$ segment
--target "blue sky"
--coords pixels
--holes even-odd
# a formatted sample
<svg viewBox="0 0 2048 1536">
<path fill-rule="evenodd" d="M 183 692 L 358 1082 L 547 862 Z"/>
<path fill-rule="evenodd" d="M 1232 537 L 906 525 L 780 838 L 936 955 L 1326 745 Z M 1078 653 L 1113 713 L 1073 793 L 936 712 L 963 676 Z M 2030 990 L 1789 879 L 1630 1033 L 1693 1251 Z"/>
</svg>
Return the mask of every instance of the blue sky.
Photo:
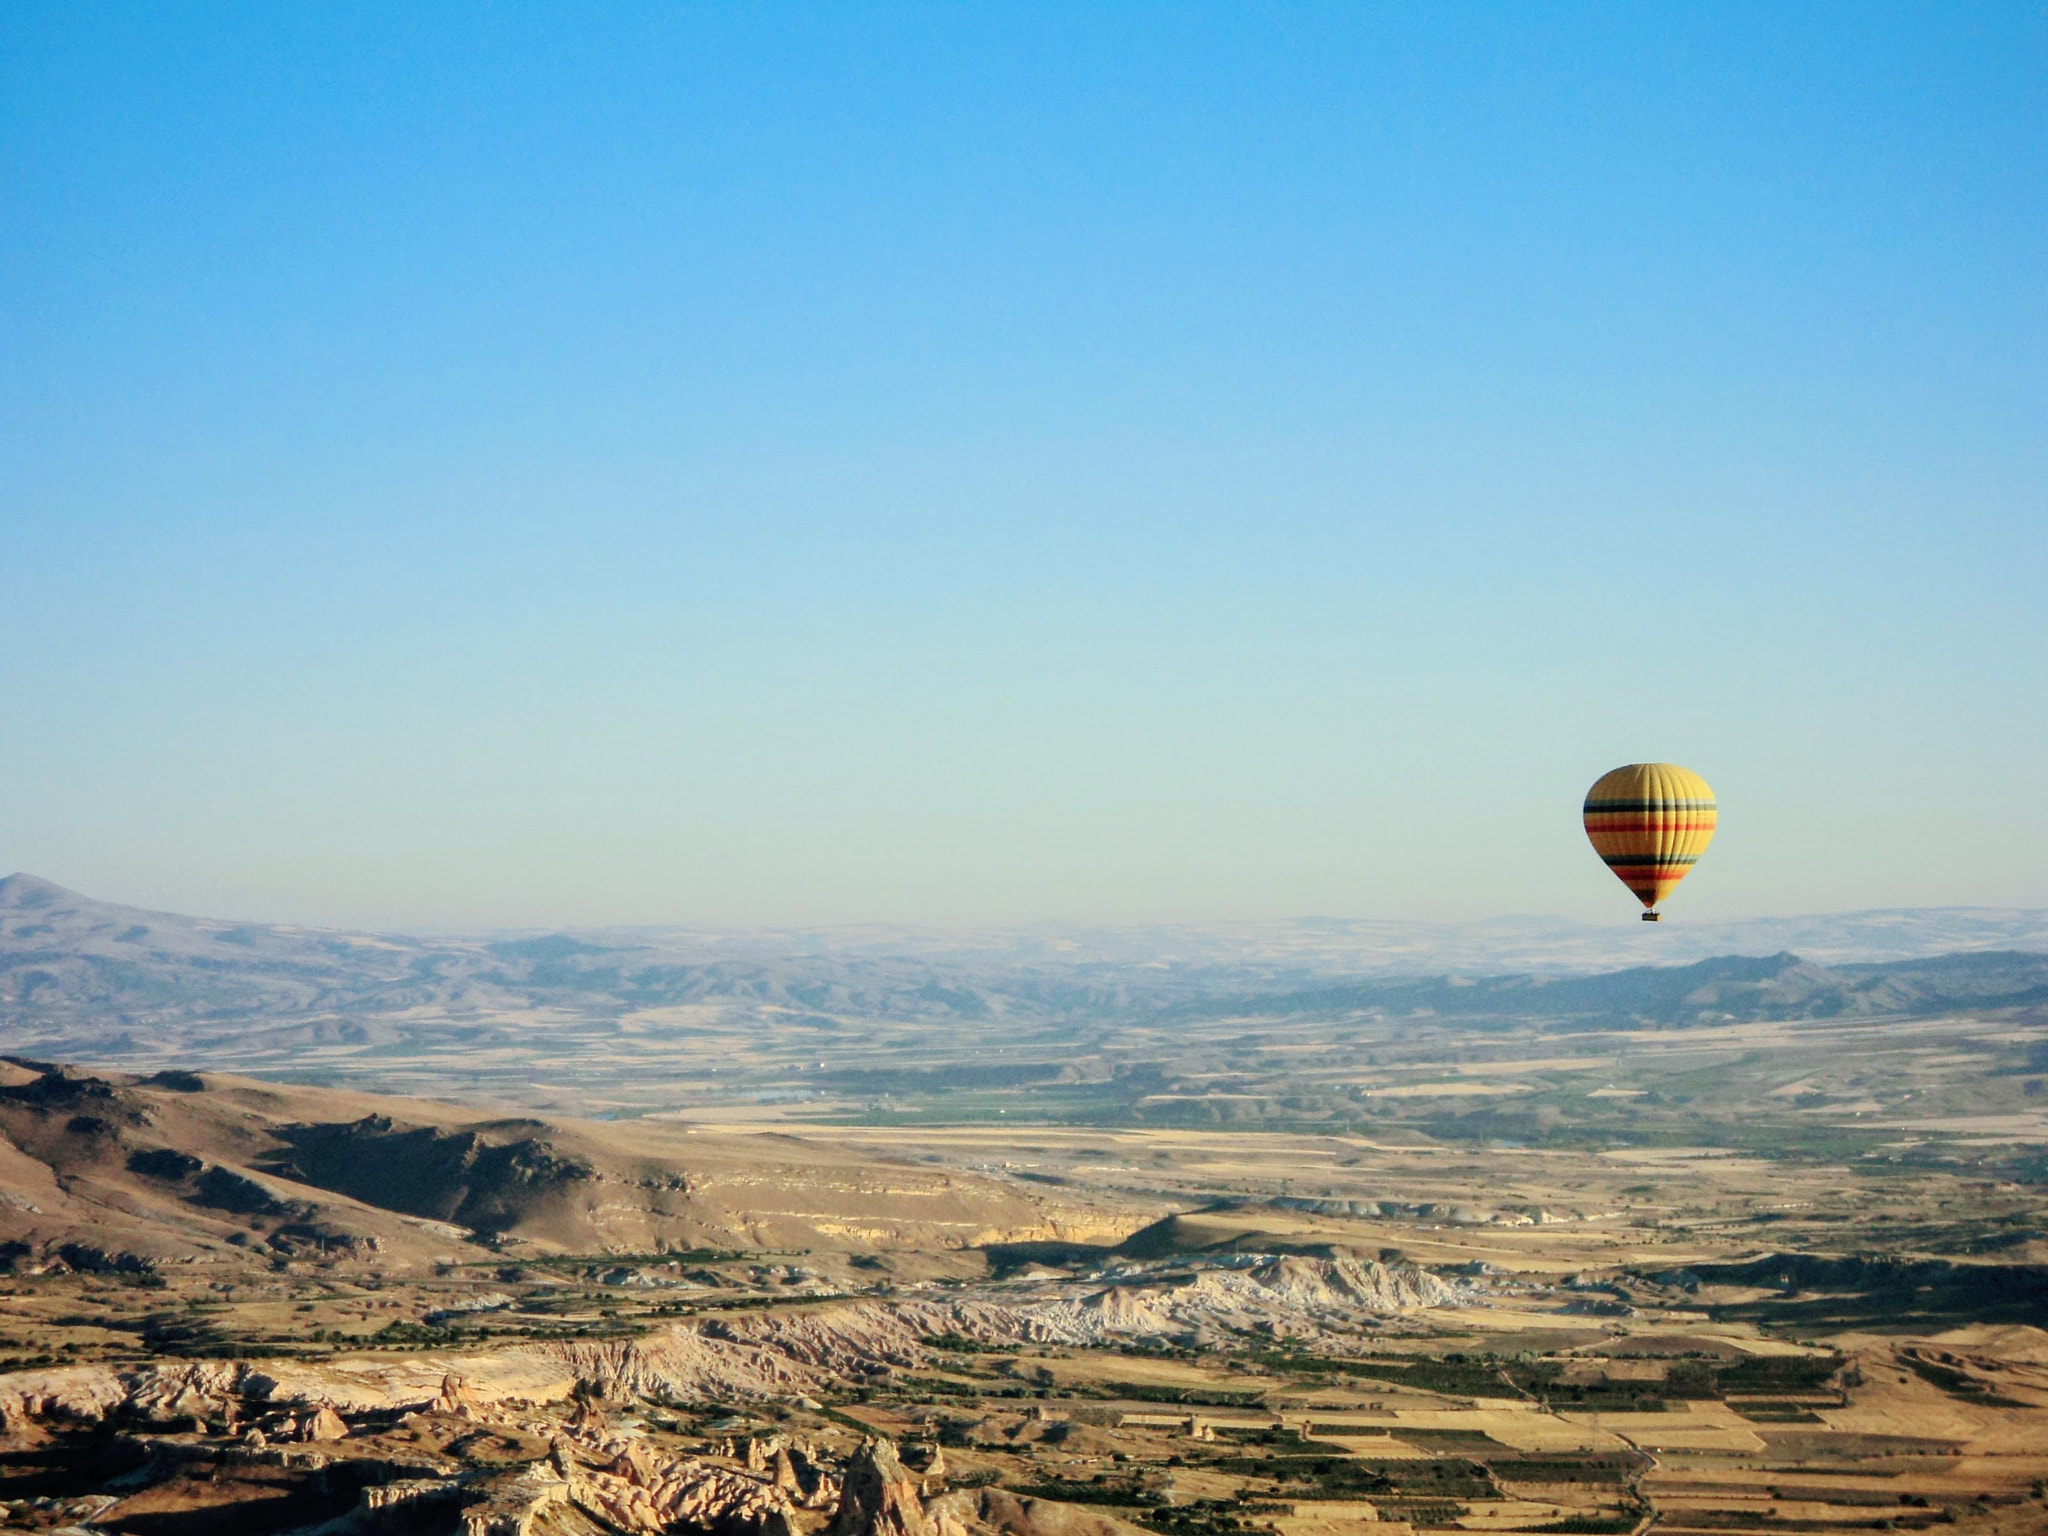
<svg viewBox="0 0 2048 1536">
<path fill-rule="evenodd" d="M 0 865 L 179 910 L 357 925 L 1097 920 L 1545 912 L 1634 920 L 1576 826 L 1584 786 L 1619 761 L 1674 758 L 1716 784 L 1724 829 L 1673 918 L 1917 904 L 2048 904 L 2048 15 L 2038 5 L 100 6 L 18 3 L 0 22 Z"/>
</svg>

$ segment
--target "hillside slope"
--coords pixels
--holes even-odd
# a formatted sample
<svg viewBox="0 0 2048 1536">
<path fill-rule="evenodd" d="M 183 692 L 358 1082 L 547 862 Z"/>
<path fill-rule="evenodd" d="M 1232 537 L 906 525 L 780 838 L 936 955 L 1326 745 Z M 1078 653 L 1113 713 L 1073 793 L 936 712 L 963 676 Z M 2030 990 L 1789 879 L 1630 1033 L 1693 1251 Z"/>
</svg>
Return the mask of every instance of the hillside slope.
<svg viewBox="0 0 2048 1536">
<path fill-rule="evenodd" d="M 1044 1190 L 851 1153 L 792 1137 L 704 1135 L 642 1123 L 608 1126 L 527 1118 L 492 1118 L 442 1104 L 171 1072 L 144 1079 L 82 1073 L 16 1057 L 0 1061 L 0 1252 L 11 1265 L 140 1270 L 154 1264 L 266 1253 L 278 1259 L 402 1269 L 486 1253 L 621 1252 L 723 1248 L 847 1251 L 960 1248 L 986 1242 L 1098 1236 L 1122 1231 L 1117 1214 Z"/>
</svg>

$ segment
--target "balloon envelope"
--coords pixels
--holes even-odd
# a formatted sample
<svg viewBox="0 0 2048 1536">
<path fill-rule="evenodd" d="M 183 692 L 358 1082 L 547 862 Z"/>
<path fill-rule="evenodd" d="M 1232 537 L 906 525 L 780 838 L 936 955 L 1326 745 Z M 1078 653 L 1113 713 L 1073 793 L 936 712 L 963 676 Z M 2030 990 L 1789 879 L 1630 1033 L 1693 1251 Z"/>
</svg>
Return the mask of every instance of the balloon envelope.
<svg viewBox="0 0 2048 1536">
<path fill-rule="evenodd" d="M 1583 809 L 1585 830 L 1597 854 L 1648 909 L 1656 906 L 1685 876 L 1712 840 L 1717 822 L 1717 806 L 1711 789 L 1696 772 L 1671 763 L 1638 763 L 1617 768 L 1602 776 L 1588 792 Z"/>
</svg>

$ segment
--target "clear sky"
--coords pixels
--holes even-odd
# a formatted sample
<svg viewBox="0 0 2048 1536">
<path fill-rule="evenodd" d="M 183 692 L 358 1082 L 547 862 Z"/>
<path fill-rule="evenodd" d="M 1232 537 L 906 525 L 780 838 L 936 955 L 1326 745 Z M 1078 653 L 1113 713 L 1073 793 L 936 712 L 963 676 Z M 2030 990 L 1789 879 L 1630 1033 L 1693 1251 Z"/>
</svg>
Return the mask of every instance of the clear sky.
<svg viewBox="0 0 2048 1536">
<path fill-rule="evenodd" d="M 2048 904 L 2048 14 L 2040 4 L 784 5 L 86 5 L 15 0 L 0 10 L 0 861 L 109 898 L 236 916 L 386 926 L 1576 914 L 1634 921 L 1577 827 L 1583 789 L 1617 762 L 1668 757 L 1715 784 L 1724 831 L 1670 911 L 1711 917 L 1925 903 Z"/>
</svg>

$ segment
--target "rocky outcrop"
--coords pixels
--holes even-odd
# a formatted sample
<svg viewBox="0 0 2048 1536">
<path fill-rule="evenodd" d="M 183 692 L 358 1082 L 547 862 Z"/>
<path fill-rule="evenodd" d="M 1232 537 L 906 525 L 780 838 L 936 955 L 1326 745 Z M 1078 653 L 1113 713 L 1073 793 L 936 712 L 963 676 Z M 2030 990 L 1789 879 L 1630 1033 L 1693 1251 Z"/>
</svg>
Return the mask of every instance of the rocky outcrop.
<svg viewBox="0 0 2048 1536">
<path fill-rule="evenodd" d="M 108 1366 L 90 1365 L 14 1373 L 0 1377 L 0 1423 L 9 1424 L 34 1420 L 64 1420 L 88 1423 L 100 1422 L 110 1411 L 133 1402 L 143 1417 L 152 1417 L 145 1403 L 164 1401 L 164 1392 L 175 1398 L 179 1389 L 195 1379 L 194 1367 L 174 1366 L 127 1374 Z M 167 1402 L 162 1422 L 174 1422 L 181 1416 L 169 1412 Z"/>
<path fill-rule="evenodd" d="M 769 1476 L 722 1468 L 698 1457 L 667 1453 L 640 1436 L 609 1431 L 596 1412 L 583 1413 L 555 1442 L 546 1466 L 565 1486 L 567 1499 L 590 1515 L 629 1536 L 659 1536 L 675 1525 L 725 1536 L 796 1536 L 795 1506 L 788 1492 Z"/>
<path fill-rule="evenodd" d="M 346 1438 L 349 1427 L 331 1405 L 323 1404 L 300 1425 L 300 1439 L 310 1442 L 334 1441 Z"/>
<path fill-rule="evenodd" d="M 1245 1268 L 1211 1268 L 1190 1278 L 1158 1283 L 1140 1275 L 1081 1300 L 1048 1303 L 1032 1310 L 1033 1321 L 1041 1333 L 1075 1344 L 1103 1343 L 1122 1337 L 1170 1337 L 1213 1346 L 1252 1336 L 1321 1340 L 1335 1338 L 1329 1327 L 1428 1308 L 1461 1305 L 1470 1293 L 1420 1269 L 1392 1267 L 1342 1254 L 1331 1259 L 1291 1255 L 1267 1259 Z"/>
<path fill-rule="evenodd" d="M 158 1425 L 225 1417 L 231 1401 L 239 1399 L 240 1367 L 220 1362 L 166 1364 L 135 1376 L 122 1404 L 128 1414 Z"/>
<path fill-rule="evenodd" d="M 534 1463 L 515 1477 L 504 1479 L 486 1491 L 485 1496 L 464 1510 L 462 1521 L 464 1536 L 529 1536 L 535 1525 L 549 1509 L 570 1502 L 570 1484 L 545 1463 Z"/>
<path fill-rule="evenodd" d="M 839 1505 L 828 1536 L 935 1536 L 934 1528 L 922 1505 L 915 1480 L 902 1466 L 893 1443 L 873 1439 L 864 1441 L 846 1468 Z"/>
</svg>

